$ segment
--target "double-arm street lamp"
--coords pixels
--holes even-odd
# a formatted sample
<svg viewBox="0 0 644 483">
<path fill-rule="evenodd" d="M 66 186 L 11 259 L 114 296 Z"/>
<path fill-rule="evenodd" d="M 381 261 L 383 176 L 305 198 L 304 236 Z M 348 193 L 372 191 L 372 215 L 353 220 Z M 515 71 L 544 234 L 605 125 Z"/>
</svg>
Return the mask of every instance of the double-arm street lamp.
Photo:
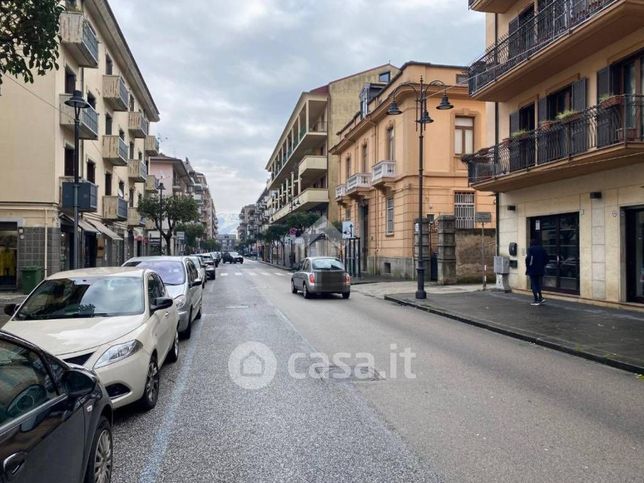
<svg viewBox="0 0 644 483">
<path fill-rule="evenodd" d="M 443 95 L 440 103 L 437 107 L 438 110 L 448 110 L 454 107 L 449 101 L 446 84 L 439 80 L 435 80 L 425 84 L 421 75 L 419 84 L 408 82 L 403 83 L 397 86 L 392 95 L 392 100 L 387 112 L 388 115 L 400 115 L 402 112 L 397 104 L 396 97 L 401 89 L 411 89 L 414 93 L 416 97 L 416 129 L 419 134 L 419 170 L 418 175 L 419 193 L 418 216 L 418 243 L 417 274 L 417 290 L 415 295 L 416 299 L 426 299 L 427 297 L 424 285 L 425 272 L 423 254 L 423 181 L 424 147 L 424 133 L 427 124 L 434 122 L 427 110 L 427 104 L 430 89 L 435 88 L 443 88 Z"/>
<path fill-rule="evenodd" d="M 73 189 L 73 210 L 74 214 L 73 231 L 73 255 L 70 260 L 70 269 L 80 268 L 79 262 L 80 258 L 79 249 L 79 166 L 80 123 L 80 116 L 82 110 L 90 106 L 84 99 L 81 91 L 75 90 L 70 98 L 64 103 L 74 109 L 75 143 L 73 171 L 74 180 Z"/>
</svg>

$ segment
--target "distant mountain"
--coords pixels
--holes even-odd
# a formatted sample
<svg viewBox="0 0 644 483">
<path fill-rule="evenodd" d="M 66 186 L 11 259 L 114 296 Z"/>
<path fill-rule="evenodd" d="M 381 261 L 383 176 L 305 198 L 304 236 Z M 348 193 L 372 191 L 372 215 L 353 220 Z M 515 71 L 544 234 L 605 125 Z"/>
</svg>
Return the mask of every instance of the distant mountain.
<svg viewBox="0 0 644 483">
<path fill-rule="evenodd" d="M 218 234 L 236 234 L 239 223 L 239 213 L 224 212 L 217 214 L 218 222 Z"/>
</svg>

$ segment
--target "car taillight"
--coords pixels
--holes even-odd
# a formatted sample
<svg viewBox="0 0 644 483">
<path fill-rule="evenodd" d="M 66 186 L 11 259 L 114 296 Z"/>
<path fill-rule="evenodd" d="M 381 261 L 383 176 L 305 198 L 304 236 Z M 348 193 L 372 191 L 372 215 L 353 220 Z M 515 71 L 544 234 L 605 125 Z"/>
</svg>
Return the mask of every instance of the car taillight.
<svg viewBox="0 0 644 483">
<path fill-rule="evenodd" d="M 315 274 L 311 273 L 310 275 L 309 273 L 309 283 L 311 284 L 315 284 Z"/>
<path fill-rule="evenodd" d="M 345 273 L 344 276 L 344 282 L 347 286 L 348 285 L 351 283 L 351 276 L 347 273 Z"/>
</svg>

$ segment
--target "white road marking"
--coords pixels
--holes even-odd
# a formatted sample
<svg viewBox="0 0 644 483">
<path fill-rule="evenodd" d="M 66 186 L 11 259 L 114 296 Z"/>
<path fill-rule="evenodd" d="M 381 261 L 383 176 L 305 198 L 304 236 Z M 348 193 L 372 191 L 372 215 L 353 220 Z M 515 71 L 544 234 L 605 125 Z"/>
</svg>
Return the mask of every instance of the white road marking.
<svg viewBox="0 0 644 483">
<path fill-rule="evenodd" d="M 242 273 L 240 272 L 235 272 L 235 275 L 238 276 L 242 276 Z"/>
<path fill-rule="evenodd" d="M 230 273 L 222 272 L 224 273 L 220 273 L 220 276 L 228 276 L 229 274 Z"/>
<path fill-rule="evenodd" d="M 249 275 L 253 276 L 257 276 L 257 273 L 253 272 L 249 272 L 248 271 Z"/>
<path fill-rule="evenodd" d="M 270 276 L 270 273 L 266 272 L 260 272 L 261 274 L 266 276 Z"/>
<path fill-rule="evenodd" d="M 283 276 L 286 274 L 275 272 L 272 273 L 275 275 L 279 276 Z"/>
</svg>

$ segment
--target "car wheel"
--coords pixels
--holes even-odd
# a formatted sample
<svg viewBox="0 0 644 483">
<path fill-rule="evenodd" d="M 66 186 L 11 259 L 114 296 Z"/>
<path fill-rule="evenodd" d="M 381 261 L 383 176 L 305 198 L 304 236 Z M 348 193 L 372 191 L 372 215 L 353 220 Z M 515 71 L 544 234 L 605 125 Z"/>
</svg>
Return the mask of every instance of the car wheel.
<svg viewBox="0 0 644 483">
<path fill-rule="evenodd" d="M 305 299 L 310 299 L 311 297 L 311 295 L 306 284 L 307 283 L 304 283 L 302 291 L 303 295 Z"/>
<path fill-rule="evenodd" d="M 171 347 L 170 351 L 167 356 L 167 361 L 173 363 L 177 361 L 179 357 L 179 334 L 178 327 L 177 327 L 174 338 L 172 347 Z"/>
<path fill-rule="evenodd" d="M 190 339 L 191 335 L 192 323 L 192 308 L 191 310 L 188 319 L 188 324 L 185 330 L 181 333 L 181 337 L 184 339 Z"/>
<path fill-rule="evenodd" d="M 84 479 L 84 483 L 97 483 L 110 482 L 113 468 L 113 449 L 112 428 L 108 419 L 104 415 L 100 419 L 94 435 Z"/>
<path fill-rule="evenodd" d="M 153 409 L 156 405 L 158 398 L 160 379 L 159 370 L 156 355 L 153 355 L 150 360 L 144 388 L 144 393 L 140 400 L 140 406 L 146 411 Z"/>
<path fill-rule="evenodd" d="M 297 294 L 298 292 L 297 288 L 296 288 L 293 280 L 291 280 L 291 291 L 293 294 Z"/>
<path fill-rule="evenodd" d="M 349 299 L 350 296 L 350 292 L 343 292 L 342 295 L 343 299 Z"/>
</svg>

